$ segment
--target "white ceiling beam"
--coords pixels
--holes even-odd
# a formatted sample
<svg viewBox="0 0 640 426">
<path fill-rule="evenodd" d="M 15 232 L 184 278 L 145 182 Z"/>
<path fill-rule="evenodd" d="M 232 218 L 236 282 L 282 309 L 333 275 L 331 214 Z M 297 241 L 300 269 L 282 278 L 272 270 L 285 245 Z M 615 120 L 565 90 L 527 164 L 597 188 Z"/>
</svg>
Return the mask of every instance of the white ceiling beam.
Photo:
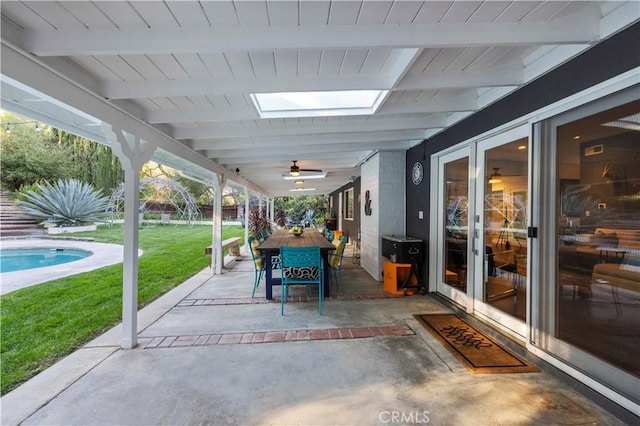
<svg viewBox="0 0 640 426">
<path fill-rule="evenodd" d="M 304 147 L 319 144 L 354 143 L 363 143 L 380 141 L 424 139 L 425 132 L 422 128 L 412 130 L 382 131 L 370 132 L 348 133 L 305 135 L 300 135 L 296 134 L 284 136 L 274 136 L 251 138 L 229 138 L 213 140 L 211 139 L 201 139 L 193 140 L 190 144 L 191 148 L 198 151 L 203 150 L 248 149 L 256 149 L 261 151 L 267 149 L 271 149 L 275 147 Z"/>
<path fill-rule="evenodd" d="M 364 143 L 339 143 L 308 146 L 293 146 L 269 147 L 266 151 L 266 155 L 271 156 L 275 155 L 302 156 L 306 158 L 318 153 L 334 153 L 350 152 L 354 150 L 374 150 L 378 149 L 383 150 L 406 150 L 415 144 L 416 140 L 375 141 Z M 214 149 L 212 150 L 201 151 L 209 158 L 214 158 L 224 161 L 225 158 L 230 158 L 239 157 L 243 155 L 249 156 L 246 149 L 236 149 L 220 150 Z M 262 153 L 254 157 L 255 162 L 259 162 L 263 156 Z"/>
<path fill-rule="evenodd" d="M 345 167 L 352 167 L 351 159 L 345 158 L 349 156 L 348 154 L 337 157 L 334 157 L 330 163 L 323 161 L 323 159 L 312 159 L 306 158 L 298 160 L 298 165 L 303 169 L 322 169 L 325 171 L 329 172 L 341 169 Z M 292 159 L 279 160 L 275 159 L 273 160 L 267 160 L 258 162 L 250 166 L 250 170 L 242 170 L 242 174 L 248 171 L 250 176 L 252 171 L 260 171 L 278 169 L 282 169 L 284 174 L 288 172 L 292 163 Z"/>
<path fill-rule="evenodd" d="M 234 109 L 232 108 L 195 108 L 191 109 L 171 110 L 154 110 L 146 112 L 145 120 L 150 124 L 173 123 L 206 122 L 235 121 L 261 119 L 257 111 L 253 108 Z"/>
<path fill-rule="evenodd" d="M 263 168 L 260 163 L 255 163 L 248 167 L 241 168 L 241 174 L 253 180 L 257 178 L 268 181 L 278 180 L 282 180 L 284 175 L 288 175 L 289 165 L 279 165 Z M 330 177 L 334 174 L 339 172 L 347 168 L 353 168 L 357 160 L 354 158 L 350 158 L 346 160 L 341 160 L 339 163 L 335 164 L 331 161 L 331 168 L 322 166 L 314 167 L 308 166 L 311 168 L 321 169 Z M 300 175 L 301 180 L 306 177 L 304 173 Z M 222 161 L 226 161 L 226 159 L 222 159 Z"/>
<path fill-rule="evenodd" d="M 456 23 L 379 25 L 300 26 L 282 27 L 253 27 L 132 29 L 95 30 L 71 29 L 43 29 L 31 30 L 23 35 L 22 41 L 25 50 L 40 56 L 122 55 L 155 54 L 204 53 L 285 49 L 391 48 L 438 48 L 501 45 L 576 44 L 591 42 L 598 39 L 599 23 L 594 19 L 586 21 L 580 20 L 575 22 L 559 21 L 528 22 Z"/>
<path fill-rule="evenodd" d="M 105 82 L 100 89 L 100 93 L 107 99 L 123 99 L 186 96 L 194 96 L 247 93 L 264 93 L 314 91 L 320 90 L 327 91 L 360 90 L 388 89 L 393 83 L 389 77 L 376 75 L 354 75 L 335 78 L 329 78 L 314 76 L 298 77 L 294 79 L 281 77 L 270 78 L 262 77 L 253 79 L 237 78 L 227 78 L 184 80 Z"/>
<path fill-rule="evenodd" d="M 448 99 L 431 98 L 427 101 L 417 102 L 402 102 L 386 103 L 381 106 L 374 116 L 393 114 L 428 113 L 434 113 L 464 111 L 473 111 L 478 109 L 477 94 L 473 93 Z"/>
<path fill-rule="evenodd" d="M 428 72 L 419 74 L 413 73 L 407 73 L 403 79 L 392 89 L 396 91 L 403 90 L 436 90 L 448 88 L 468 88 L 489 87 L 510 86 L 524 83 L 523 72 L 523 67 L 508 67 L 503 69 L 491 69 L 480 71 L 464 71 L 454 72 L 450 71 L 438 72 Z"/>
<path fill-rule="evenodd" d="M 234 127 L 215 125 L 204 127 L 174 127 L 173 136 L 177 139 L 215 139 L 249 137 L 261 137 L 294 135 L 365 132 L 435 128 L 446 127 L 446 116 L 442 114 L 435 114 L 427 119 L 400 119 L 396 120 L 384 119 L 376 119 L 352 121 L 347 120 L 318 122 L 307 124 L 293 124 L 286 122 L 281 124 L 263 125 L 248 127 Z"/>
<path fill-rule="evenodd" d="M 253 157 L 247 157 L 245 150 L 244 155 L 237 157 L 228 157 L 216 162 L 223 164 L 231 168 L 238 167 L 240 168 L 242 174 L 242 164 L 250 164 L 267 160 L 292 161 L 290 160 L 296 156 L 288 153 L 284 154 L 273 154 L 267 151 L 261 152 L 259 158 Z M 346 160 L 352 160 L 354 166 L 362 159 L 372 151 L 370 150 L 364 149 L 361 151 L 353 151 L 342 153 L 341 156 Z M 335 153 L 320 153 L 310 154 L 304 154 L 304 160 L 311 160 L 315 159 L 322 160 L 329 160 L 333 161 L 336 157 Z M 289 166 L 285 167 L 282 167 L 282 173 L 285 173 Z M 305 166 L 300 168 L 317 168 L 315 167 L 309 167 Z M 207 157 L 213 160 L 216 157 Z"/>
<path fill-rule="evenodd" d="M 388 76 L 368 75 L 354 75 L 335 78 L 327 78 L 315 76 L 299 77 L 295 79 L 278 77 L 253 79 L 235 78 L 157 81 L 144 81 L 106 82 L 98 89 L 106 99 L 125 99 L 188 96 L 247 93 L 266 93 L 312 91 L 322 90 L 326 91 L 390 89 L 394 83 Z M 447 88 L 463 88 L 514 85 L 523 83 L 522 68 L 511 67 L 504 69 L 494 69 L 483 71 L 472 71 L 452 72 L 448 71 L 417 74 L 408 73 L 392 90 L 421 90 Z"/>
<path fill-rule="evenodd" d="M 148 111 L 145 117 L 146 121 L 152 124 L 171 123 L 211 122 L 236 121 L 262 119 L 254 108 L 245 108 L 241 110 L 222 108 L 193 108 L 191 109 L 169 110 L 160 110 Z M 424 102 L 384 103 L 373 116 L 403 113 L 447 113 L 453 111 L 472 111 L 477 109 L 477 101 L 475 93 L 465 96 L 461 96 L 451 99 L 437 99 Z"/>
</svg>

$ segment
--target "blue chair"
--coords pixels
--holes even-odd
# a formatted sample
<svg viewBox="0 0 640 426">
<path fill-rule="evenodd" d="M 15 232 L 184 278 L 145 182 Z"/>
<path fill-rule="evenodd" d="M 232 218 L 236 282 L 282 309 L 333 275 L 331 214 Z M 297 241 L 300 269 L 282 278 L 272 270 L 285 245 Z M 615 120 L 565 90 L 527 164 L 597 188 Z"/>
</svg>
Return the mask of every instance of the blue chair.
<svg viewBox="0 0 640 426">
<path fill-rule="evenodd" d="M 342 264 L 345 248 L 348 241 L 347 237 L 343 235 L 333 242 L 336 246 L 336 249 L 333 254 L 330 254 L 328 261 L 332 274 L 336 281 L 338 290 L 339 291 L 343 289 L 342 270 Z"/>
<path fill-rule="evenodd" d="M 255 275 L 254 280 L 254 285 L 252 294 L 252 298 L 253 298 L 261 280 L 265 273 L 265 260 L 264 256 L 256 249 L 260 242 L 254 236 L 249 237 L 248 241 L 252 257 L 254 264 Z"/>
<path fill-rule="evenodd" d="M 284 303 L 287 298 L 289 293 L 288 288 L 291 285 L 318 285 L 318 307 L 320 315 L 322 315 L 322 306 L 324 294 L 324 278 L 323 259 L 322 259 L 319 246 L 299 247 L 292 247 L 284 246 L 280 248 L 282 275 L 281 315 L 284 315 Z"/>
<path fill-rule="evenodd" d="M 331 243 L 334 239 L 334 232 L 330 230 L 329 230 L 326 235 L 326 237 Z"/>
</svg>

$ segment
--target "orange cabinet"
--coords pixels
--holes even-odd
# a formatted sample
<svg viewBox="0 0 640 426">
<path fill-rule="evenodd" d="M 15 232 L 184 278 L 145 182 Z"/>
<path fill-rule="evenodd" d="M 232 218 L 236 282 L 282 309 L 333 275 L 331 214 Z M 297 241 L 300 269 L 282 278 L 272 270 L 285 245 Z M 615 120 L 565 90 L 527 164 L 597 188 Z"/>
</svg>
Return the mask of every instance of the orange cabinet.
<svg viewBox="0 0 640 426">
<path fill-rule="evenodd" d="M 386 259 L 385 258 L 383 266 L 384 290 L 389 293 L 396 295 L 403 295 L 404 293 L 403 284 L 411 272 L 411 264 L 399 263 L 394 263 Z M 416 285 L 417 281 L 416 277 L 412 276 L 410 281 L 411 285 Z M 415 289 L 410 289 L 406 291 L 413 293 Z"/>
</svg>

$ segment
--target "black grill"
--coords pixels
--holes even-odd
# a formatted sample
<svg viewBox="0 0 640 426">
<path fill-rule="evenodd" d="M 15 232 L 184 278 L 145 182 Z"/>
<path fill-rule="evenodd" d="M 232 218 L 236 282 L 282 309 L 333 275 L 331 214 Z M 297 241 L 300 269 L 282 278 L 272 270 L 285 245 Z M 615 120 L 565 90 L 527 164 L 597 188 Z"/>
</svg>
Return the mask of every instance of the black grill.
<svg viewBox="0 0 640 426">
<path fill-rule="evenodd" d="M 394 263 L 422 263 L 424 252 L 424 243 L 422 239 L 405 236 L 390 235 L 392 236 L 382 236 L 382 255 Z"/>
</svg>

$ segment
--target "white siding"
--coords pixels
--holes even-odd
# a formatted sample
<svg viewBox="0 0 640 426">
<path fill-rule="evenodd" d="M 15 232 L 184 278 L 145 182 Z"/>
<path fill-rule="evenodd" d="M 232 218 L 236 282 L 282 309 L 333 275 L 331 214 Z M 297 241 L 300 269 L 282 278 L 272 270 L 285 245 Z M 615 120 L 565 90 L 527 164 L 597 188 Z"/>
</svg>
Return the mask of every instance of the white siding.
<svg viewBox="0 0 640 426">
<path fill-rule="evenodd" d="M 361 238 L 362 242 L 361 259 L 361 265 L 369 274 L 377 280 L 382 281 L 381 236 L 390 234 L 405 235 L 405 151 L 391 152 L 384 151 L 375 155 L 361 166 Z M 372 212 L 370 216 L 364 214 L 365 197 L 366 191 L 369 191 Z"/>
</svg>

